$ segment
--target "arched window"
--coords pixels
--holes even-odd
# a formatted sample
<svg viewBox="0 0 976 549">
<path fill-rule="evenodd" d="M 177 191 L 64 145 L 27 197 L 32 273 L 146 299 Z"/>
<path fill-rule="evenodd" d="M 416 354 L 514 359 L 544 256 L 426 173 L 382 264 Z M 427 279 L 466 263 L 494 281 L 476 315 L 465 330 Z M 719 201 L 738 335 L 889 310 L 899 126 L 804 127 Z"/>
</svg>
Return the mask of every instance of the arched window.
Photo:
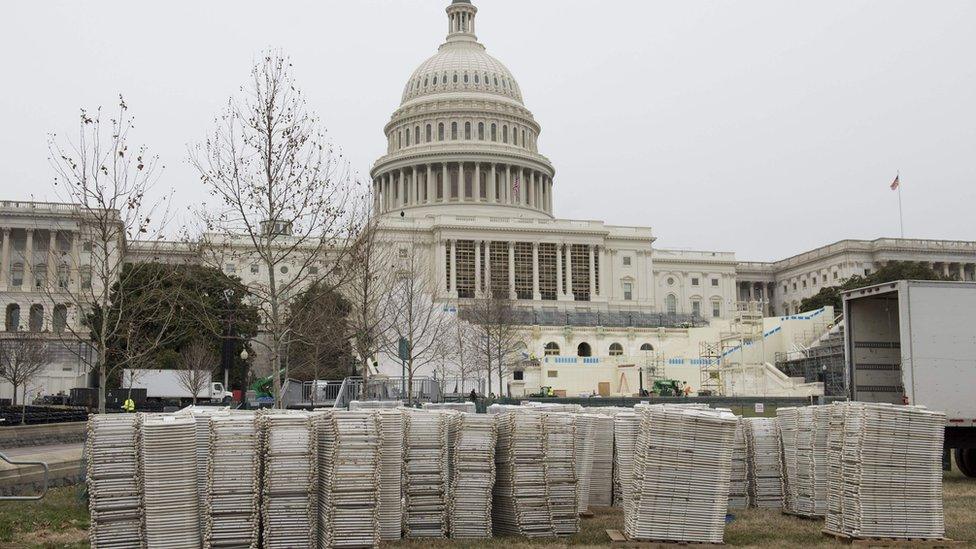
<svg viewBox="0 0 976 549">
<path fill-rule="evenodd" d="M 485 138 L 485 126 L 483 122 L 479 122 L 478 129 L 478 139 L 483 141 Z"/>
<path fill-rule="evenodd" d="M 468 84 L 469 82 L 469 77 L 468 73 L 465 72 L 463 78 L 465 84 Z"/>
<path fill-rule="evenodd" d="M 52 325 L 54 333 L 61 334 L 63 333 L 67 323 L 67 307 L 63 304 L 59 304 L 54 307 L 52 321 Z"/>
<path fill-rule="evenodd" d="M 402 131 L 398 131 L 396 148 L 398 149 L 402 148 Z"/>
<path fill-rule="evenodd" d="M 424 82 L 424 87 L 427 87 L 429 83 L 429 81 L 427 77 L 425 77 Z"/>
<path fill-rule="evenodd" d="M 453 83 L 456 84 L 458 83 L 458 75 L 459 74 L 455 73 L 453 75 Z"/>
<path fill-rule="evenodd" d="M 578 344 L 577 351 L 577 356 L 582 357 L 592 357 L 592 350 L 589 344 L 585 342 Z"/>
<path fill-rule="evenodd" d="M 623 356 L 623 348 L 621 344 L 617 343 L 612 343 L 609 348 L 609 356 Z"/>
<path fill-rule="evenodd" d="M 513 127 L 512 135 L 513 139 L 513 144 L 517 146 L 519 142 L 518 139 L 518 129 Z"/>
<path fill-rule="evenodd" d="M 452 122 L 451 129 L 451 139 L 453 140 L 457 140 L 458 138 L 458 126 L 457 122 Z"/>
<path fill-rule="evenodd" d="M 445 137 L 445 128 L 443 123 L 439 123 L 438 128 L 438 141 L 443 141 Z"/>
<path fill-rule="evenodd" d="M 8 332 L 14 332 L 19 331 L 20 319 L 20 307 L 16 304 L 10 304 L 6 307 L 5 320 L 5 330 Z"/>
<path fill-rule="evenodd" d="M 545 356 L 560 356 L 560 348 L 558 344 L 554 342 L 550 342 L 545 345 L 544 352 Z"/>
<path fill-rule="evenodd" d="M 496 124 L 492 123 L 491 128 L 491 141 L 493 142 L 497 142 L 497 128 Z"/>
<path fill-rule="evenodd" d="M 426 142 L 429 142 L 428 143 L 432 141 L 432 126 L 428 123 L 426 126 Z"/>
<path fill-rule="evenodd" d="M 472 137 L 471 130 L 471 123 L 469 122 L 465 122 L 465 136 L 464 138 L 469 141 Z"/>
<path fill-rule="evenodd" d="M 43 330 L 44 310 L 43 306 L 39 304 L 35 304 L 30 307 L 29 314 L 29 330 L 32 332 L 39 332 Z"/>
<path fill-rule="evenodd" d="M 21 263 L 16 263 L 11 266 L 11 285 L 15 287 L 19 287 L 23 286 L 24 269 L 24 265 Z"/>
<path fill-rule="evenodd" d="M 653 351 L 654 349 L 653 345 L 649 343 L 643 343 L 640 349 L 642 351 Z"/>
<path fill-rule="evenodd" d="M 405 138 L 406 136 L 405 144 L 408 148 L 410 146 L 411 140 L 411 133 L 408 128 L 405 132 Z"/>
<path fill-rule="evenodd" d="M 475 73 L 477 74 L 474 74 L 474 83 L 476 84 L 480 84 L 480 81 L 479 74 Z"/>
<path fill-rule="evenodd" d="M 421 138 L 420 127 L 416 125 L 414 133 L 414 142 L 419 145 L 421 142 Z"/>
<path fill-rule="evenodd" d="M 494 86 L 498 87 L 499 86 L 499 82 L 497 76 L 495 76 L 494 79 Z"/>
<path fill-rule="evenodd" d="M 506 144 L 508 143 L 508 126 L 504 124 L 502 131 L 502 142 Z"/>
<path fill-rule="evenodd" d="M 528 143 L 526 139 L 526 131 L 524 130 L 522 130 L 522 146 L 526 148 L 528 147 Z"/>
<path fill-rule="evenodd" d="M 675 294 L 669 294 L 666 298 L 666 309 L 667 313 L 672 315 L 677 313 L 677 300 Z"/>
<path fill-rule="evenodd" d="M 433 78 L 433 82 L 432 82 L 434 86 L 436 86 L 438 82 L 438 77 L 436 74 Z"/>
</svg>

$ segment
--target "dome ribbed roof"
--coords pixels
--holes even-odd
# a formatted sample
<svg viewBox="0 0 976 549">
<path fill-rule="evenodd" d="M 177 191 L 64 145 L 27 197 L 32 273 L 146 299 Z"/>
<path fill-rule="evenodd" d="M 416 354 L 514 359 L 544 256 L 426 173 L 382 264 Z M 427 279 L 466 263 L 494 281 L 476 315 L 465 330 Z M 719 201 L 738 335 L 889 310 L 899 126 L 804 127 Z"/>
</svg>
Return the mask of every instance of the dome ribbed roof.
<svg viewBox="0 0 976 549">
<path fill-rule="evenodd" d="M 499 61 L 487 53 L 482 45 L 475 42 L 450 42 L 443 45 L 438 52 L 420 65 L 413 74 L 405 87 L 402 100 L 404 103 L 412 99 L 444 93 L 470 92 L 475 93 L 487 93 L 506 97 L 522 103 L 521 91 L 511 72 Z"/>
</svg>

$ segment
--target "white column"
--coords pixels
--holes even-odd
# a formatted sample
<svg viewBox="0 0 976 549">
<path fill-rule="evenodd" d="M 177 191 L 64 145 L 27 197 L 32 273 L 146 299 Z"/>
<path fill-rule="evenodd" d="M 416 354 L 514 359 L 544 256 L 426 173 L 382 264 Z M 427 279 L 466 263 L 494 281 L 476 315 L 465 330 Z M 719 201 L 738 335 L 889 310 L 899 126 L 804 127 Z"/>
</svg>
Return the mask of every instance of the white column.
<svg viewBox="0 0 976 549">
<path fill-rule="evenodd" d="M 537 301 L 541 300 L 541 296 L 539 280 L 539 257 L 538 242 L 532 242 L 532 270 L 533 292 L 533 299 Z"/>
<path fill-rule="evenodd" d="M 458 165 L 459 182 L 458 189 L 459 202 L 465 202 L 467 198 L 466 195 L 466 179 L 465 166 L 464 162 L 459 162 Z"/>
<path fill-rule="evenodd" d="M 504 203 L 510 205 L 513 203 L 513 191 L 511 177 L 511 165 L 506 164 L 505 169 L 505 190 L 502 194 Z"/>
<path fill-rule="evenodd" d="M 4 227 L 2 235 L 2 249 L 0 249 L 0 290 L 6 291 L 8 288 L 10 267 L 9 254 L 11 229 Z"/>
<path fill-rule="evenodd" d="M 491 163 L 491 173 L 489 182 L 488 187 L 488 201 L 491 203 L 496 203 L 497 201 L 496 196 L 497 192 L 496 163 Z"/>
<path fill-rule="evenodd" d="M 515 288 L 515 267 L 514 244 L 513 242 L 508 242 L 509 262 L 509 286 L 511 299 L 517 299 L 517 296 Z"/>
<path fill-rule="evenodd" d="M 54 281 L 57 277 L 57 264 L 56 251 L 57 231 L 52 229 L 53 230 L 49 230 L 49 243 L 48 250 L 46 283 L 48 288 L 53 288 L 57 287 L 57 282 Z"/>
<path fill-rule="evenodd" d="M 447 203 L 450 199 L 450 185 L 449 178 L 448 167 L 447 163 L 442 163 L 442 192 L 443 194 L 442 201 Z"/>
<path fill-rule="evenodd" d="M 557 295 L 557 300 L 562 300 L 566 294 L 563 279 L 563 270 L 562 266 L 563 260 L 563 252 L 561 243 L 556 243 L 556 255 Z"/>
<path fill-rule="evenodd" d="M 446 243 L 444 240 L 438 240 L 437 244 L 436 265 L 435 271 L 438 278 L 434 287 L 444 288 L 447 292 L 446 283 L 448 273 L 445 271 L 446 265 L 446 260 L 448 251 Z"/>
<path fill-rule="evenodd" d="M 597 294 L 596 291 L 595 268 L 595 250 L 593 245 L 589 245 L 588 259 L 589 263 L 589 275 L 590 301 L 593 301 Z"/>
<path fill-rule="evenodd" d="M 491 240 L 485 242 L 485 281 L 486 295 L 491 297 L 491 283 L 492 279 L 491 270 Z"/>
<path fill-rule="evenodd" d="M 481 287 L 481 241 L 476 240 L 474 244 L 475 246 L 475 274 L 474 278 L 475 282 L 475 296 L 480 297 L 482 292 Z"/>
<path fill-rule="evenodd" d="M 81 263 L 81 235 L 80 231 L 72 233 L 72 237 L 71 250 L 72 256 L 70 272 L 70 277 L 72 286 L 77 292 L 81 287 L 81 272 L 82 268 Z"/>
<path fill-rule="evenodd" d="M 566 284 L 567 282 L 566 294 L 571 301 L 575 300 L 575 295 L 573 289 L 572 266 L 572 245 L 567 242 L 565 251 L 566 257 Z"/>
<path fill-rule="evenodd" d="M 26 229 L 26 242 L 24 254 L 24 288 L 33 288 L 34 284 L 33 277 L 33 229 Z"/>
<path fill-rule="evenodd" d="M 429 204 L 434 202 L 434 197 L 436 193 L 436 190 L 433 185 L 433 168 L 432 164 L 427 164 L 426 178 L 425 182 L 426 186 L 426 203 Z"/>
<path fill-rule="evenodd" d="M 450 252 L 451 256 L 450 267 L 450 279 L 451 295 L 456 298 L 458 296 L 457 281 L 456 275 L 457 273 L 457 264 L 456 241 L 457 240 L 453 239 L 450 242 Z"/>
<path fill-rule="evenodd" d="M 475 162 L 474 168 L 475 166 L 474 173 L 473 194 L 474 193 L 473 199 L 476 203 L 481 201 L 481 176 L 480 163 Z"/>
</svg>

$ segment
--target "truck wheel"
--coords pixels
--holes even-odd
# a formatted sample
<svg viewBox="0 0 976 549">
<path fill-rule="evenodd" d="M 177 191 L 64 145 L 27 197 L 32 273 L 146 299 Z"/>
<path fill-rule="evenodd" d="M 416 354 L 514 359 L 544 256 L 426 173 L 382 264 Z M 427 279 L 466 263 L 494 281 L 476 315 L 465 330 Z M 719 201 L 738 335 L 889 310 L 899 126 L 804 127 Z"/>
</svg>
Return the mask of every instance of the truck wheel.
<svg viewBox="0 0 976 549">
<path fill-rule="evenodd" d="M 972 449 L 954 449 L 954 456 L 956 465 L 960 472 L 965 476 L 971 478 L 976 478 L 976 452 Z"/>
</svg>

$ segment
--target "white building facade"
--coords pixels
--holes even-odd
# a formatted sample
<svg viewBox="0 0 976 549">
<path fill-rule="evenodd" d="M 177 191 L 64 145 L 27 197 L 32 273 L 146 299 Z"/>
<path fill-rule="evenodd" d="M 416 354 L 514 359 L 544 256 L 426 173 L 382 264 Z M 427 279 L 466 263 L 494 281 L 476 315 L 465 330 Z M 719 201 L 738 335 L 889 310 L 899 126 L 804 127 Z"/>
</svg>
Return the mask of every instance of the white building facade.
<svg viewBox="0 0 976 549">
<path fill-rule="evenodd" d="M 820 322 L 815 318 L 796 317 L 801 300 L 851 276 L 870 272 L 889 261 L 921 261 L 963 280 L 976 280 L 976 242 L 888 239 L 839 242 L 774 263 L 739 262 L 733 252 L 658 249 L 652 228 L 617 226 L 594 220 L 557 219 L 552 200 L 558 188 L 556 168 L 538 149 L 542 127 L 524 103 L 521 87 L 508 69 L 488 53 L 476 37 L 478 9 L 467 0 L 455 0 L 447 7 L 448 35 L 438 51 L 415 70 L 404 87 L 400 103 L 383 129 L 388 149 L 370 170 L 375 211 L 381 214 L 382 237 L 405 254 L 426 258 L 437 281 L 436 298 L 450 309 L 489 295 L 511 298 L 524 327 L 525 358 L 542 366 L 508 380 L 515 394 L 542 386 L 562 386 L 570 394 L 608 390 L 612 394 L 638 393 L 637 371 L 652 364 L 664 365 L 662 374 L 698 386 L 699 346 L 727 329 L 740 301 L 760 301 L 768 316 L 786 316 L 768 325 L 769 354 L 793 341 L 782 334 L 804 330 L 789 323 Z M 59 284 L 91 284 L 91 276 L 73 266 L 84 265 L 83 221 L 73 205 L 1 202 L 0 226 L 3 236 L 0 300 L 5 312 L 5 338 L 27 329 L 56 336 L 67 322 L 79 322 L 79 315 L 44 289 Z M 251 285 L 267 280 L 263 267 L 231 240 L 209 237 L 200 246 L 181 243 L 121 243 L 129 261 L 209 264 Z M 44 393 L 54 393 L 85 382 L 83 367 L 69 353 L 64 355 L 43 384 Z M 380 363 L 390 375 L 399 375 L 399 364 Z M 0 385 L 0 399 L 9 395 L 9 386 Z"/>
</svg>

